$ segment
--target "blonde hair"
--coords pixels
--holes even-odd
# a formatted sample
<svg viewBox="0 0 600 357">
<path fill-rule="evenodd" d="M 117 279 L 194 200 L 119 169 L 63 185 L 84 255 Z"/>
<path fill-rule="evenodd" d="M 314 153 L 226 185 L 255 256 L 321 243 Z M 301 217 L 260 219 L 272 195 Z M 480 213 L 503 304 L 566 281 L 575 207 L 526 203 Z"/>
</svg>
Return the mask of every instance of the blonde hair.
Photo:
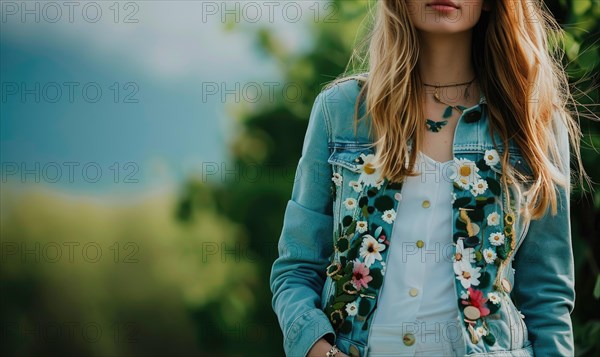
<svg viewBox="0 0 600 357">
<path fill-rule="evenodd" d="M 571 94 L 567 75 L 561 64 L 562 53 L 558 44 L 563 38 L 563 31 L 540 0 L 530 1 L 498 0 L 490 2 L 491 8 L 489 12 L 482 11 L 481 17 L 473 30 L 472 58 L 475 72 L 486 99 L 491 131 L 499 134 L 504 148 L 509 148 L 508 141 L 511 137 L 520 149 L 532 172 L 532 177 L 527 177 L 509 165 L 509 150 L 504 150 L 501 158 L 503 167 L 502 184 L 506 192 L 510 183 L 521 183 L 530 179 L 531 185 L 527 192 L 528 202 L 525 208 L 534 220 L 543 216 L 550 205 L 552 215 L 557 213 L 557 184 L 570 191 L 570 162 L 562 162 L 559 129 L 563 125 L 568 133 L 580 172 L 590 182 L 584 170 L 579 149 L 581 130 L 567 104 L 576 103 Z M 354 78 L 364 82 L 356 102 L 354 128 L 356 133 L 360 101 L 366 97 L 366 116 L 370 116 L 375 134 L 376 165 L 383 176 L 394 182 L 401 182 L 407 176 L 414 176 L 415 157 L 422 146 L 422 139 L 425 129 L 423 123 L 422 92 L 413 88 L 422 88 L 422 83 L 416 67 L 419 53 L 418 31 L 411 22 L 406 2 L 402 0 L 378 1 L 374 26 L 362 45 L 369 47 L 361 60 L 360 52 L 355 50 L 350 63 L 357 59 L 368 66 L 368 77 L 348 75 L 348 71 L 326 86 L 330 87 L 341 81 Z M 410 140 L 417 150 L 409 149 Z M 406 161 L 408 165 L 397 165 Z"/>
</svg>

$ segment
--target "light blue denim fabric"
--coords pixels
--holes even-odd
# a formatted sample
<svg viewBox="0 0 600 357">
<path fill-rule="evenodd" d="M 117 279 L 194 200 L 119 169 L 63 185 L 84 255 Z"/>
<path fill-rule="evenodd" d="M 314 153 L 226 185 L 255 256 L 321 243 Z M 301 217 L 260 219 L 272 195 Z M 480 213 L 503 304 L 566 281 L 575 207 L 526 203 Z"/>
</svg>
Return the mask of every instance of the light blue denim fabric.
<svg viewBox="0 0 600 357">
<path fill-rule="evenodd" d="M 278 318 L 284 339 L 284 351 L 288 357 L 304 357 L 316 341 L 323 337 L 350 356 L 368 357 L 370 324 L 377 309 L 377 298 L 384 285 L 382 270 L 389 248 L 369 268 L 374 278 L 367 289 L 356 292 L 351 285 L 342 283 L 352 272 L 352 257 L 364 263 L 364 259 L 358 252 L 368 233 L 380 242 L 391 237 L 392 224 L 384 218 L 384 212 L 396 211 L 401 184 L 387 181 L 355 190 L 348 184 L 361 178 L 363 158 L 374 153 L 373 141 L 368 132 L 368 119 L 360 122 L 355 137 L 352 125 L 355 103 L 360 87 L 358 80 L 350 79 L 319 93 L 313 105 L 291 196 L 286 208 L 278 246 L 279 256 L 272 265 L 270 285 L 273 294 L 272 306 Z M 489 184 L 486 194 L 477 197 L 455 185 L 456 200 L 453 206 L 453 240 L 473 244 L 475 249 L 492 248 L 503 258 L 492 264 L 482 263 L 480 255 L 476 263 L 484 272 L 480 284 L 471 288 L 480 289 L 486 298 L 491 291 L 498 296 L 498 304 L 486 303 L 493 311 L 487 316 L 471 320 L 473 327 L 482 326 L 484 319 L 490 336 L 477 335 L 474 339 L 468 323 L 463 323 L 464 351 L 471 356 L 573 356 L 574 350 L 570 315 L 574 306 L 574 273 L 569 214 L 569 190 L 558 188 L 558 214 L 552 217 L 549 212 L 541 220 L 527 221 L 518 212 L 525 202 L 511 186 L 510 192 L 514 219 L 507 221 L 508 208 L 506 193 L 495 186 L 502 174 L 501 163 L 485 166 L 484 153 L 494 148 L 502 155 L 502 142 L 497 135 L 495 148 L 490 137 L 486 98 L 482 94 L 479 104 L 467 109 L 462 113 L 455 131 L 453 146 L 453 157 L 477 163 L 481 177 Z M 517 145 L 509 141 L 510 165 L 523 173 L 532 173 Z M 562 150 L 563 171 L 569 169 L 569 150 L 567 130 L 558 125 L 556 130 Z M 456 279 L 456 299 L 461 318 L 465 319 L 464 287 Z M 490 232 L 505 233 L 506 241 L 499 246 L 492 246 L 488 238 Z M 498 225 L 488 226 L 485 218 L 495 212 L 501 217 Z M 342 203 L 349 198 L 355 198 L 360 206 L 351 211 Z M 355 226 L 358 219 L 368 222 L 368 230 L 359 233 Z M 351 298 L 359 312 L 351 316 L 348 311 Z M 342 180 L 339 186 L 331 180 L 334 175 Z M 462 211 L 466 211 L 472 223 L 466 223 Z M 364 115 L 364 101 L 359 112 Z"/>
</svg>

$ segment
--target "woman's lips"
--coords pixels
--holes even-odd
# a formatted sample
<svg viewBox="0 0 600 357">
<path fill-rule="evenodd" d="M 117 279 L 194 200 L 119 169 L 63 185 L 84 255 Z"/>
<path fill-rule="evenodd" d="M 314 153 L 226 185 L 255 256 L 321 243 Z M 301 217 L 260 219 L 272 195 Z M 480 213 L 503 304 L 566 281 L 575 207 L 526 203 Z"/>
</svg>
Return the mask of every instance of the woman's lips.
<svg viewBox="0 0 600 357">
<path fill-rule="evenodd" d="M 435 4 L 431 5 L 426 5 L 429 7 L 437 11 L 444 12 L 450 12 L 458 9 L 455 8 L 455 7 L 447 5 Z"/>
</svg>

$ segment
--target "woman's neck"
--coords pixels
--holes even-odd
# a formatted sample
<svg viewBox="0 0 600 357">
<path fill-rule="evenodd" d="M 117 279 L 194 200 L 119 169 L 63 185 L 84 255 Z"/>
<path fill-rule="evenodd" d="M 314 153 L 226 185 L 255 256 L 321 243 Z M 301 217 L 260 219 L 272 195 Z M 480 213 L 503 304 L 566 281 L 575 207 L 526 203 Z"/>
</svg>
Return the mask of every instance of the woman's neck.
<svg viewBox="0 0 600 357">
<path fill-rule="evenodd" d="M 436 85 L 456 84 L 469 81 L 476 75 L 471 60 L 471 51 L 472 31 L 466 31 L 460 33 L 446 34 L 420 33 L 421 40 L 420 51 L 418 62 L 418 68 L 421 78 L 424 83 Z"/>
</svg>

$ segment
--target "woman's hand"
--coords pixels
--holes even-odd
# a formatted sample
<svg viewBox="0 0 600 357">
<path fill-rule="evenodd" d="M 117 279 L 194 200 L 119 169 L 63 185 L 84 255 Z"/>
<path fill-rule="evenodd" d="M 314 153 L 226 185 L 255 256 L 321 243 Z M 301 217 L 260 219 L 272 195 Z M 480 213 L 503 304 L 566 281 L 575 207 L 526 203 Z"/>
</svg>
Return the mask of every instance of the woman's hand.
<svg viewBox="0 0 600 357">
<path fill-rule="evenodd" d="M 325 357 L 327 353 L 331 350 L 332 345 L 323 338 L 322 338 L 317 341 L 309 351 L 307 357 Z M 350 357 L 341 351 L 337 353 L 336 352 L 335 357 Z"/>
</svg>

